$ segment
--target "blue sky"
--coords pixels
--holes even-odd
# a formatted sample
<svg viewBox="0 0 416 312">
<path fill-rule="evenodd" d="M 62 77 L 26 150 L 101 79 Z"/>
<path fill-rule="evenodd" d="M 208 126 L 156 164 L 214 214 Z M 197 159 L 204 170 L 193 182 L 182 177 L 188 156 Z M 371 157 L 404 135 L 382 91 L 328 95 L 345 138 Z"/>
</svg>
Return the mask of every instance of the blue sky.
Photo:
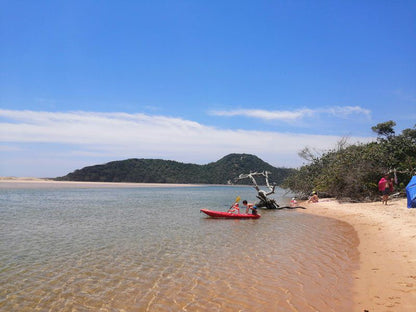
<svg viewBox="0 0 416 312">
<path fill-rule="evenodd" d="M 22 176 L 53 177 L 62 175 L 84 166 L 129 158 L 159 158 L 203 164 L 215 161 L 230 153 L 252 153 L 275 166 L 298 167 L 305 162 L 296 154 L 306 146 L 320 150 L 333 148 L 341 137 L 348 137 L 351 143 L 368 141 L 375 138 L 370 126 L 393 119 L 397 124 L 396 131 L 416 125 L 416 1 L 287 1 L 8 1 L 0 0 L 0 176 Z"/>
</svg>

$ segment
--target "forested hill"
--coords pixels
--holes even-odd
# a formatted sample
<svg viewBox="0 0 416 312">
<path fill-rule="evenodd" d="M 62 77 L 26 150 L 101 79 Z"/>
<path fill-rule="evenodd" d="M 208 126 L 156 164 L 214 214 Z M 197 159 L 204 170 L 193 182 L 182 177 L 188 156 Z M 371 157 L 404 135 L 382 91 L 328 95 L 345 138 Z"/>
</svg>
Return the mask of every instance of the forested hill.
<svg viewBox="0 0 416 312">
<path fill-rule="evenodd" d="M 230 154 L 217 161 L 204 165 L 188 164 L 175 161 L 156 159 L 130 159 L 118 161 L 113 161 L 105 164 L 90 166 L 77 170 L 62 177 L 55 178 L 56 180 L 75 181 L 118 182 L 155 183 L 208 184 L 226 184 L 230 182 L 235 183 L 235 178 L 244 173 L 268 171 L 271 172 L 270 178 L 270 182 L 274 182 L 279 185 L 295 169 L 281 168 L 276 168 L 265 162 L 256 156 L 248 154 Z M 245 180 L 238 182 L 240 184 L 250 184 L 252 181 Z"/>
</svg>

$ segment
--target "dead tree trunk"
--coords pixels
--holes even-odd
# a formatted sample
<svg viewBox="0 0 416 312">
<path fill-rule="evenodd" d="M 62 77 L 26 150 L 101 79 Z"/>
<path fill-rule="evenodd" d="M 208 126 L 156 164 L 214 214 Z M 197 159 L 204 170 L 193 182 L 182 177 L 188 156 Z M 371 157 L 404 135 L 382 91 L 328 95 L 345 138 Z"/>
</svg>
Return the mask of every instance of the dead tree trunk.
<svg viewBox="0 0 416 312">
<path fill-rule="evenodd" d="M 257 193 L 256 197 L 260 200 L 256 203 L 257 208 L 276 209 L 280 208 L 279 207 L 279 206 L 273 198 L 269 198 L 268 196 L 274 193 L 276 185 L 270 186 L 269 181 L 269 176 L 270 172 L 266 171 L 262 171 L 264 172 L 253 172 L 255 173 L 250 172 L 249 174 L 240 174 L 238 178 L 236 178 L 236 180 L 240 180 L 249 178 L 252 182 L 257 192 Z M 255 178 L 255 176 L 263 176 L 265 179 L 266 185 L 269 190 L 269 192 L 260 189 Z"/>
</svg>

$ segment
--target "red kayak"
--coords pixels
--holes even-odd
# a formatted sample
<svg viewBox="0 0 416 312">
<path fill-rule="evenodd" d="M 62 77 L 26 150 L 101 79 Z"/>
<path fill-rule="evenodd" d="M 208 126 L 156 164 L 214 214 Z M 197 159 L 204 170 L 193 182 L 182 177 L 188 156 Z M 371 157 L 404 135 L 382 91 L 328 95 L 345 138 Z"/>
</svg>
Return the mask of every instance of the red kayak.
<svg viewBox="0 0 416 312">
<path fill-rule="evenodd" d="M 215 211 L 204 209 L 199 210 L 202 212 L 203 212 L 209 216 L 216 218 L 223 218 L 242 219 L 257 219 L 261 217 L 261 215 L 259 214 L 243 214 L 237 213 L 239 214 L 227 212 Z"/>
</svg>

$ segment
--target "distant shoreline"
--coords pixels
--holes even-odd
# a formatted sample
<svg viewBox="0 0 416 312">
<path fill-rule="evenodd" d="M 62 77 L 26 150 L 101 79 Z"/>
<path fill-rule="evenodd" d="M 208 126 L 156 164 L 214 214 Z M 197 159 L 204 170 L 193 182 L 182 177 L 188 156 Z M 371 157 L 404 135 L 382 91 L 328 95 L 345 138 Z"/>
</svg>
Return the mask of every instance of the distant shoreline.
<svg viewBox="0 0 416 312">
<path fill-rule="evenodd" d="M 146 183 L 124 182 L 100 182 L 78 181 L 58 181 L 51 179 L 45 178 L 23 177 L 0 177 L 0 188 L 11 187 L 15 188 L 24 187 L 41 187 L 70 187 L 93 188 L 107 188 L 111 187 L 120 188 L 135 188 L 158 187 L 200 187 L 206 185 L 198 184 L 188 184 L 166 183 Z"/>
<path fill-rule="evenodd" d="M 360 254 L 360 267 L 354 275 L 355 280 L 354 291 L 355 295 L 354 302 L 356 307 L 353 311 L 414 311 L 416 304 L 416 209 L 407 209 L 406 199 L 390 200 L 386 206 L 380 202 L 364 203 L 340 203 L 335 200 L 323 200 L 317 203 L 302 203 L 307 209 L 301 212 L 338 219 L 352 225 L 357 232 L 360 242 L 358 247 Z"/>
<path fill-rule="evenodd" d="M 0 176 L 0 182 L 3 181 L 9 182 L 20 181 L 55 181 L 51 178 L 45 178 L 27 177 L 8 177 L 10 176 L 4 177 Z"/>
</svg>

